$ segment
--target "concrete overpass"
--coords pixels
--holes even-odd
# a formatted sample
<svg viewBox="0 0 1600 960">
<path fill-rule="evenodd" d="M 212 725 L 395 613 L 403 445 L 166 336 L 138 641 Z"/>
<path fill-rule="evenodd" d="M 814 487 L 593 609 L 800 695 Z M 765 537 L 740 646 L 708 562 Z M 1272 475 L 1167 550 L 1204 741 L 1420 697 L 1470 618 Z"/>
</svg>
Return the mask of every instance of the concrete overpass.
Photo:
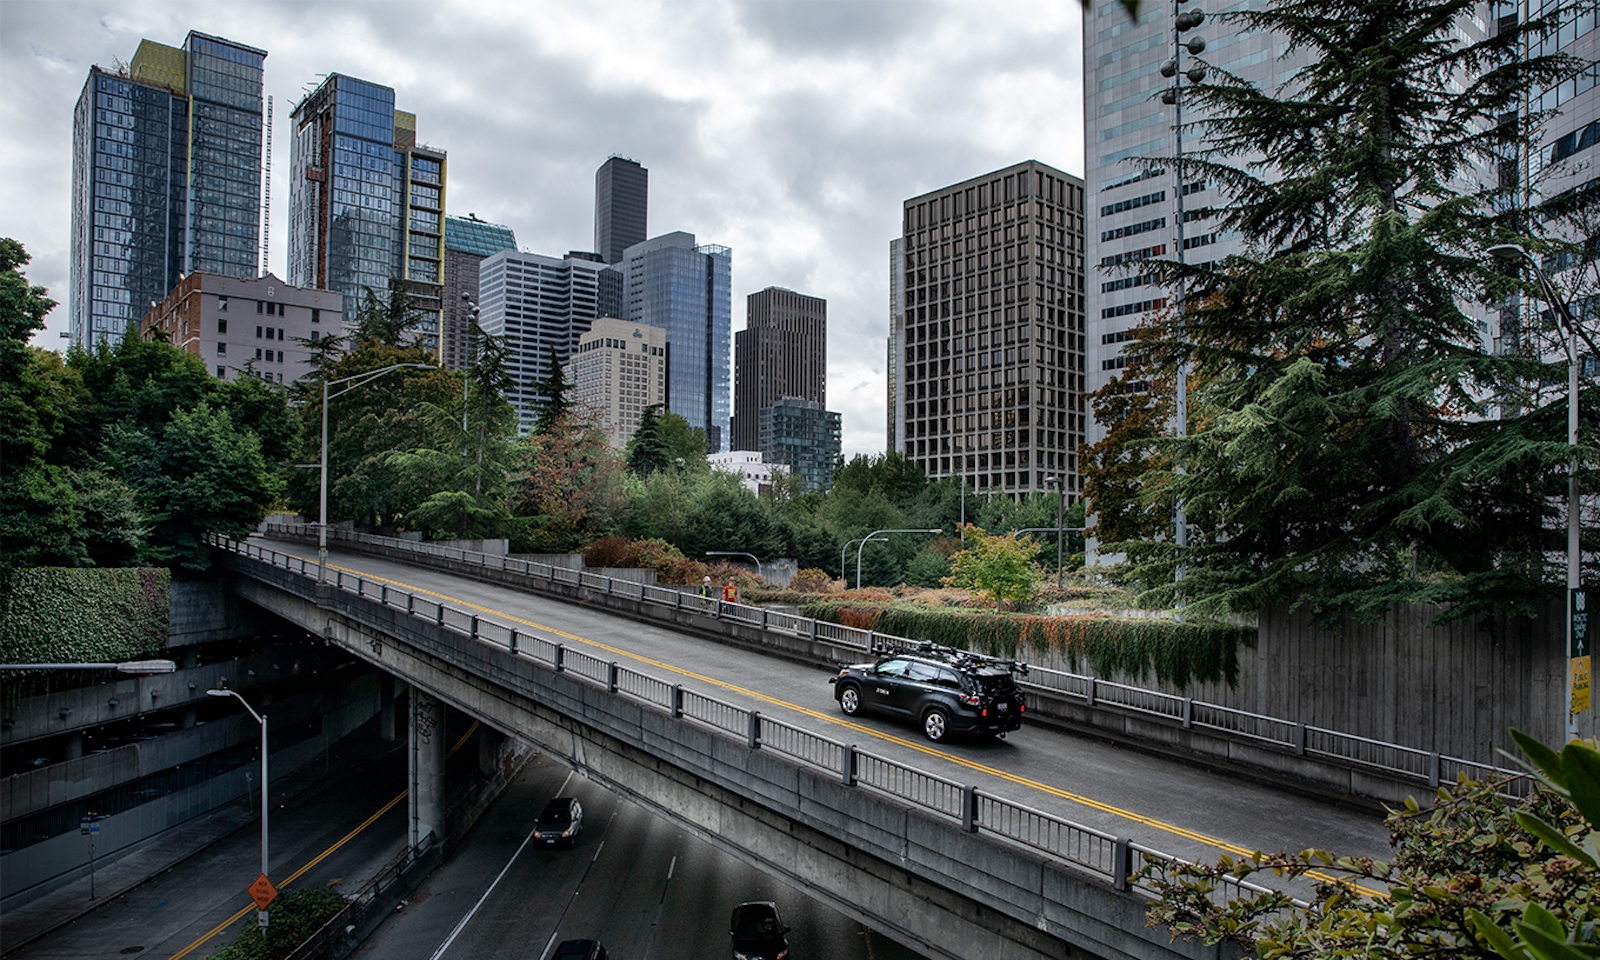
<svg viewBox="0 0 1600 960">
<path fill-rule="evenodd" d="M 373 562 L 337 558 L 328 584 L 315 584 L 315 562 L 253 546 L 225 563 L 243 576 L 234 587 L 243 598 L 268 607 L 480 719 L 563 757 L 588 775 L 659 810 L 744 856 L 813 889 L 849 913 L 937 956 L 1062 956 L 1069 948 L 1102 957 L 1211 956 L 1214 952 L 1143 927 L 1143 896 L 1126 881 L 1142 855 L 1161 857 L 1151 847 L 1002 796 L 999 791 L 857 747 L 747 706 L 592 653 L 514 616 L 490 618 L 491 603 L 439 599 L 471 593 L 465 582 L 431 581 L 433 589 L 401 589 L 405 571 L 356 577 L 337 567 Z M 737 618 L 753 630 L 791 628 L 749 608 L 722 608 L 720 619 L 679 598 L 654 613 L 690 632 L 713 632 Z M 574 599 L 604 589 L 608 604 L 648 601 L 653 587 L 598 582 L 572 570 L 547 575 L 572 590 Z M 817 636 L 813 625 L 803 640 L 815 661 L 859 658 L 863 638 Z"/>
</svg>

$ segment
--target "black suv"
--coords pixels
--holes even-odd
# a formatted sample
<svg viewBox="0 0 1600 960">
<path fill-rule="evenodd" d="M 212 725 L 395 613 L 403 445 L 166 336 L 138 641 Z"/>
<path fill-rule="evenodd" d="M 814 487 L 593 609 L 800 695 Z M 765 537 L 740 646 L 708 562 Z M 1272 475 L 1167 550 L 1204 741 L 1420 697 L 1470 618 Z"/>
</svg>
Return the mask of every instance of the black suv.
<svg viewBox="0 0 1600 960">
<path fill-rule="evenodd" d="M 939 742 L 954 734 L 979 733 L 1001 736 L 1021 727 L 1024 701 L 1015 681 L 1015 674 L 1027 675 L 1028 666 L 1020 663 L 924 643 L 914 647 L 878 647 L 876 662 L 844 666 L 829 682 L 835 685 L 835 696 L 845 714 L 853 716 L 866 709 L 910 718 L 919 723 L 929 740 Z"/>
</svg>

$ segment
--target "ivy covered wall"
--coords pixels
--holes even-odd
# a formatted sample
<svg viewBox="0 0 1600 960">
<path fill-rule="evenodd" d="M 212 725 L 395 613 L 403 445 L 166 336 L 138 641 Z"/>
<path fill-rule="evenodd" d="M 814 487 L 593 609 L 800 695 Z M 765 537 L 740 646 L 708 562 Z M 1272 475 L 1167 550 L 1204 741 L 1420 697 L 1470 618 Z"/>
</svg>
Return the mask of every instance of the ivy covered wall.
<svg viewBox="0 0 1600 960">
<path fill-rule="evenodd" d="M 82 568 L 32 567 L 0 573 L 0 663 L 54 662 L 115 662 L 156 657 L 165 648 L 170 628 L 170 570 L 163 568 Z"/>
</svg>

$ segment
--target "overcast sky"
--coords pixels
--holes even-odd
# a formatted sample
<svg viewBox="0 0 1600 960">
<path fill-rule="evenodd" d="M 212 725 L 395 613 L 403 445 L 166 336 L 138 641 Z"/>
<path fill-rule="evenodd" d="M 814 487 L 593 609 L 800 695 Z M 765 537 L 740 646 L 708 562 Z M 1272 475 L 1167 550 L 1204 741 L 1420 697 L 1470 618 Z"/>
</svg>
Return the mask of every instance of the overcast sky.
<svg viewBox="0 0 1600 960">
<path fill-rule="evenodd" d="M 272 271 L 284 277 L 292 106 L 327 73 L 338 72 L 396 88 L 396 108 L 417 114 L 419 140 L 449 152 L 448 213 L 507 224 L 524 250 L 556 256 L 593 247 L 593 173 L 612 153 L 631 157 L 650 170 L 649 234 L 684 230 L 733 250 L 733 329 L 743 329 L 746 295 L 774 284 L 828 300 L 828 407 L 842 413 L 845 455 L 884 451 L 889 241 L 897 235 L 902 200 L 1031 157 L 1082 176 L 1081 7 L 1065 0 L 806 2 L 549 2 L 89 3 L 0 1 L 0 234 L 20 240 L 34 257 L 27 274 L 60 302 L 36 343 L 58 349 L 66 326 L 72 113 L 90 66 L 130 61 L 142 37 L 179 47 L 190 28 L 265 49 L 265 92 L 275 99 L 270 249 Z"/>
</svg>

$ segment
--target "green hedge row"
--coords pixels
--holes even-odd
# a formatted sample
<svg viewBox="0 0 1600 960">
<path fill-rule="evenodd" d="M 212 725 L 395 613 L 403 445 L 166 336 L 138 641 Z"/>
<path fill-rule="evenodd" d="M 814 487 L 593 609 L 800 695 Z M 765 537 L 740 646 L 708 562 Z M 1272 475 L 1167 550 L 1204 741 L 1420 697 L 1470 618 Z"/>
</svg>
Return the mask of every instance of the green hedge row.
<svg viewBox="0 0 1600 960">
<path fill-rule="evenodd" d="M 1182 690 L 1194 682 L 1226 681 L 1231 687 L 1238 679 L 1240 646 L 1254 646 L 1254 629 L 1216 623 L 1116 617 L 1099 614 L 1053 617 L 894 605 L 865 605 L 839 600 L 817 600 L 800 606 L 804 616 L 900 637 L 1012 658 L 1025 646 L 1033 650 L 1052 651 L 1065 656 L 1072 671 L 1087 663 L 1097 676 L 1123 675 L 1140 679 L 1149 674 Z"/>
<path fill-rule="evenodd" d="M 0 663 L 55 662 L 115 662 L 156 657 L 166 646 L 170 629 L 170 570 L 163 568 L 64 568 L 34 567 L 0 574 Z"/>
</svg>

